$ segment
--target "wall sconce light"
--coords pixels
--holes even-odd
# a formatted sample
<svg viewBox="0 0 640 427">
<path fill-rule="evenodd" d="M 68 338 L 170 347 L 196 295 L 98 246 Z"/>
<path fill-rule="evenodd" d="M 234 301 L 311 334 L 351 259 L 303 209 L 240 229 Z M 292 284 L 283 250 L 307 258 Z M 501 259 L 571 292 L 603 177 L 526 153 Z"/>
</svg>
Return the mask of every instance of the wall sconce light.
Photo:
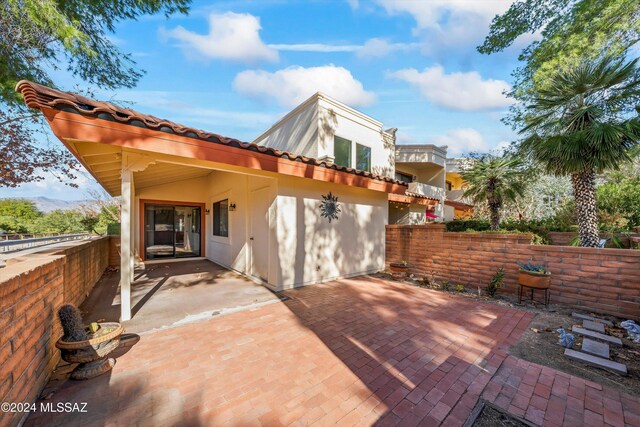
<svg viewBox="0 0 640 427">
<path fill-rule="evenodd" d="M 210 214 L 210 209 L 205 209 L 205 214 L 208 215 Z"/>
<path fill-rule="evenodd" d="M 229 203 L 229 211 L 235 211 L 236 209 L 236 205 L 235 203 L 231 203 L 230 205 Z"/>
</svg>

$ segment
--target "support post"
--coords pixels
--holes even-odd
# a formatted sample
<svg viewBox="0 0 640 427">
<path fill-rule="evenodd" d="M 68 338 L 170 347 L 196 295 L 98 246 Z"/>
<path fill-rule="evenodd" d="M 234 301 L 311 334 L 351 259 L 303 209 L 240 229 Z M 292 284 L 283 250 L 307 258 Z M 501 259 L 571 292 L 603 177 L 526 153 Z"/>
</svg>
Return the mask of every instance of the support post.
<svg viewBox="0 0 640 427">
<path fill-rule="evenodd" d="M 131 285 L 134 280 L 135 254 L 135 210 L 134 205 L 135 199 L 134 172 L 142 172 L 150 165 L 156 163 L 151 157 L 125 152 L 122 157 L 121 180 L 121 261 L 120 265 L 121 269 L 120 282 L 121 312 L 120 321 L 131 320 Z"/>
<path fill-rule="evenodd" d="M 133 200 L 133 173 L 126 163 L 126 159 L 123 159 L 123 165 L 121 179 L 121 195 L 122 199 L 121 206 L 121 235 L 120 292 L 121 310 L 120 321 L 131 320 L 131 284 L 133 276 L 133 258 L 132 254 L 133 240 Z"/>
</svg>

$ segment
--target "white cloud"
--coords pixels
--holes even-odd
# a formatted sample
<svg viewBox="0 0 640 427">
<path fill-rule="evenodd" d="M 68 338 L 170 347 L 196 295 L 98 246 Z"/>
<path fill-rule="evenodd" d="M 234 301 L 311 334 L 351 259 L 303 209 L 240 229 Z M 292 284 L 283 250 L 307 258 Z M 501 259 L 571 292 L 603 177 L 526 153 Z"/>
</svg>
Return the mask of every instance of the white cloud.
<svg viewBox="0 0 640 427">
<path fill-rule="evenodd" d="M 502 80 L 487 79 L 483 80 L 480 74 L 474 71 L 468 72 L 457 72 L 446 74 L 441 65 L 435 65 L 420 72 L 415 69 L 404 69 L 391 73 L 390 76 L 403 80 L 413 85 L 420 91 L 421 95 L 435 105 L 461 111 L 478 111 L 504 108 L 513 102 L 505 96 L 504 92 L 510 90 L 510 85 Z"/>
<path fill-rule="evenodd" d="M 376 0 L 390 15 L 409 14 L 416 20 L 415 35 L 423 33 L 429 36 L 426 40 L 433 50 L 434 45 L 448 45 L 474 41 L 488 33 L 489 24 L 495 15 L 505 12 L 514 0 L 427 0 L 423 1 L 411 0 Z"/>
<path fill-rule="evenodd" d="M 166 37 L 179 40 L 186 51 L 191 55 L 195 53 L 200 56 L 237 62 L 254 64 L 262 61 L 275 62 L 279 59 L 278 52 L 264 43 L 261 39 L 259 33 L 261 27 L 259 18 L 249 14 L 241 14 L 229 12 L 221 14 L 212 13 L 209 17 L 209 34 L 202 35 L 188 30 L 180 26 L 174 29 L 163 32 Z"/>
<path fill-rule="evenodd" d="M 449 20 L 454 20 L 467 15 L 475 15 L 480 17 L 489 22 L 496 14 L 500 14 L 506 11 L 514 0 L 430 0 L 426 1 L 406 0 L 376 0 L 390 14 L 410 13 L 416 21 L 418 28 L 435 28 L 443 26 L 442 18 L 445 14 Z"/>
<path fill-rule="evenodd" d="M 403 51 L 408 51 L 419 47 L 419 43 L 393 43 L 381 38 L 371 38 L 355 52 L 357 56 L 363 58 L 377 58 L 386 56 L 392 52 Z"/>
<path fill-rule="evenodd" d="M 305 44 L 270 44 L 269 47 L 280 51 L 290 51 L 313 52 L 327 53 L 340 52 L 350 52 L 357 51 L 363 47 L 359 45 L 338 45 L 315 43 L 309 43 Z"/>
<path fill-rule="evenodd" d="M 306 68 L 298 66 L 289 67 L 272 73 L 261 70 L 249 70 L 239 73 L 235 78 L 233 84 L 235 89 L 241 94 L 261 100 L 274 99 L 281 105 L 288 108 L 295 106 L 303 101 L 316 92 L 323 92 L 351 106 L 366 106 L 372 104 L 375 100 L 374 94 L 365 90 L 361 82 L 355 79 L 349 70 L 332 65 Z"/>
<path fill-rule="evenodd" d="M 488 151 L 489 147 L 482 136 L 477 130 L 470 128 L 457 128 L 449 130 L 446 134 L 433 137 L 430 142 L 436 145 L 445 145 L 448 147 L 447 152 L 447 157 L 455 157 L 474 152 L 484 153 Z"/>
</svg>

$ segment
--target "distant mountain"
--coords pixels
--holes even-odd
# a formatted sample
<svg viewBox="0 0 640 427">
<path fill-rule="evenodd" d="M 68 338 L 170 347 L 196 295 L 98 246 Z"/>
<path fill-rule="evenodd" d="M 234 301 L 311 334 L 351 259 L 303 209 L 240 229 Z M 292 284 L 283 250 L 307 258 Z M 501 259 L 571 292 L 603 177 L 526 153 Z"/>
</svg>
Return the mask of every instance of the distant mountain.
<svg viewBox="0 0 640 427">
<path fill-rule="evenodd" d="M 34 202 L 38 210 L 47 213 L 56 210 L 71 210 L 76 209 L 85 204 L 91 204 L 92 201 L 83 200 L 77 201 L 69 201 L 57 199 L 53 199 L 45 197 L 28 197 L 22 199 L 29 200 Z"/>
</svg>

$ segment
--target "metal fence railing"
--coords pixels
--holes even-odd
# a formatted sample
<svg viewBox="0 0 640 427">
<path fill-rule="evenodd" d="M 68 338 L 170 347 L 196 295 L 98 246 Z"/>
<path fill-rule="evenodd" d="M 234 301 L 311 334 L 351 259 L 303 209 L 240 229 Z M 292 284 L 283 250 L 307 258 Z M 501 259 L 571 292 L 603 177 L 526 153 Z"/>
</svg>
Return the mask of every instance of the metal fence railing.
<svg viewBox="0 0 640 427">
<path fill-rule="evenodd" d="M 24 238 L 16 240 L 4 240 L 0 241 L 0 253 L 7 253 L 50 244 L 74 240 L 78 240 L 85 239 L 91 235 L 88 233 L 78 233 L 76 234 L 71 234 L 51 236 Z"/>
</svg>

